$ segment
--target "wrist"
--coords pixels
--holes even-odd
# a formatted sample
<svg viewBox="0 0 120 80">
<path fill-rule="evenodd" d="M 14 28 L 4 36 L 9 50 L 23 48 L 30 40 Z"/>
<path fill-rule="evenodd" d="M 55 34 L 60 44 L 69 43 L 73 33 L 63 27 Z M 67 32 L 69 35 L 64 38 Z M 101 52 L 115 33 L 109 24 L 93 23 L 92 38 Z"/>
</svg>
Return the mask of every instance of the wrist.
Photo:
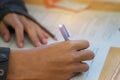
<svg viewBox="0 0 120 80">
<path fill-rule="evenodd" d="M 23 64 L 26 58 L 24 57 L 26 57 L 24 53 L 25 53 L 25 50 L 20 49 L 22 50 L 17 50 L 11 49 L 10 54 L 9 61 L 8 72 L 7 79 L 16 80 L 18 78 L 23 76 L 25 74 L 21 74 L 21 69 L 23 68 Z"/>
<path fill-rule="evenodd" d="M 37 64 L 36 60 L 38 56 L 37 54 L 36 56 L 36 52 L 37 50 L 36 49 L 32 49 L 26 50 L 22 49 L 18 50 L 14 50 L 12 49 L 10 53 L 10 56 L 9 65 L 7 79 L 10 80 L 21 80 L 25 79 L 23 80 L 35 79 L 39 76 L 38 75 L 35 71 L 30 71 L 35 68 L 33 67 L 36 65 L 37 66 L 38 66 L 38 62 Z M 36 64 L 34 65 L 30 65 L 32 64 Z"/>
</svg>

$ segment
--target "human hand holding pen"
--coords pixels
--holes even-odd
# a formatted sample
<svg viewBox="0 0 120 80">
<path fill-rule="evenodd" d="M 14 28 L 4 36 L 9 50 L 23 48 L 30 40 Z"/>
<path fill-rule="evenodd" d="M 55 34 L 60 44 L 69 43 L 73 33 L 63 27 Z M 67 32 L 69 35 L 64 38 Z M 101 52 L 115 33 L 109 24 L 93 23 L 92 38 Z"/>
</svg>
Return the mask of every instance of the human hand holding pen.
<svg viewBox="0 0 120 80">
<path fill-rule="evenodd" d="M 70 38 L 69 40 L 70 36 L 64 24 L 60 24 L 62 25 L 59 25 L 59 28 L 62 35 L 65 40 L 66 41 L 70 40 Z M 77 73 L 73 73 L 73 76 L 77 75 L 79 72 Z M 84 49 L 85 48 L 78 50 L 81 51 L 83 50 L 84 52 Z M 84 62 L 80 61 L 81 64 Z M 83 55 L 88 55 L 86 54 L 85 54 Z M 81 53 L 81 55 L 82 55 L 82 54 Z M 85 58 L 85 57 L 84 56 L 84 58 Z"/>
<path fill-rule="evenodd" d="M 76 40 L 70 41 L 72 40 L 68 40 L 66 41 L 60 42 L 48 45 L 46 45 L 39 47 L 31 49 L 23 49 L 17 50 L 11 49 L 10 56 L 8 71 L 7 80 L 68 80 L 72 77 L 74 73 L 83 72 L 87 71 L 89 68 L 88 64 L 82 61 L 85 61 L 90 60 L 94 58 L 94 54 L 92 51 L 88 50 L 85 49 L 89 47 L 89 42 L 85 40 Z M 32 62 L 32 66 L 31 64 Z"/>
<path fill-rule="evenodd" d="M 89 42 L 84 40 L 76 40 L 70 41 L 72 40 L 66 40 L 68 41 L 64 41 L 48 45 L 46 45 L 39 47 L 31 49 L 24 49 L 16 50 L 12 49 L 10 55 L 9 65 L 8 72 L 7 80 L 68 80 L 72 77 L 74 73 L 83 72 L 87 71 L 89 68 L 88 64 L 82 61 L 85 61 L 90 60 L 94 58 L 94 53 L 91 51 L 85 49 L 89 47 Z"/>
</svg>

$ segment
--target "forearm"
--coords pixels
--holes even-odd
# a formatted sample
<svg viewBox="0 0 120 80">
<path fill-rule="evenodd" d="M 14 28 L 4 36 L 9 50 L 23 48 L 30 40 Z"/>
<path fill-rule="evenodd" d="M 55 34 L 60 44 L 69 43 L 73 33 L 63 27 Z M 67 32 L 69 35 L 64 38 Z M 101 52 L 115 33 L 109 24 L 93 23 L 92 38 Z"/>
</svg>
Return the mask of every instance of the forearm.
<svg viewBox="0 0 120 80">
<path fill-rule="evenodd" d="M 40 69 L 40 66 L 43 66 L 38 64 L 42 63 L 39 61 L 40 59 L 36 61 L 37 57 L 38 53 L 39 55 L 38 51 L 36 55 L 35 51 L 36 53 L 36 49 L 17 49 L 19 50 L 12 49 L 10 52 L 9 64 L 8 69 L 7 80 L 42 80 L 41 78 L 46 75 L 42 75 L 41 72 L 40 70 L 39 72 L 39 68 L 36 73 L 36 68 L 33 67 L 35 66 L 39 66 Z"/>
<path fill-rule="evenodd" d="M 28 57 L 29 59 L 28 50 L 20 49 L 22 50 L 13 50 L 13 48 L 10 52 L 9 64 L 8 69 L 7 80 L 19 80 L 17 79 L 21 80 L 20 79 L 22 80 L 26 78 L 27 76 L 28 75 L 24 73 L 27 71 L 23 68 L 26 68 L 23 66 L 27 63 L 30 63 L 28 62 L 27 61 Z"/>
</svg>

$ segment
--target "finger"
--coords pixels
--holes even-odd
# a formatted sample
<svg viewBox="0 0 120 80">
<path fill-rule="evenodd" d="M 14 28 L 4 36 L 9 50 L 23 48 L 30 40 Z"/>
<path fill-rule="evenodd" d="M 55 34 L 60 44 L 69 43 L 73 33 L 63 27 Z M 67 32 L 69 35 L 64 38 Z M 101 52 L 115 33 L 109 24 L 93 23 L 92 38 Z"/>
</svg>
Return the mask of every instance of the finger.
<svg viewBox="0 0 120 80">
<path fill-rule="evenodd" d="M 73 49 L 78 51 L 79 50 L 85 49 L 89 47 L 89 42 L 85 40 L 75 40 L 77 41 L 73 41 L 72 44 L 73 46 L 72 47 Z"/>
<path fill-rule="evenodd" d="M 18 17 L 18 14 L 11 13 L 9 14 L 4 18 L 4 22 L 8 25 L 9 25 L 13 27 L 13 29 L 15 29 L 16 36 L 18 47 L 21 47 L 19 48 L 23 47 L 24 39 L 24 28 Z"/>
<path fill-rule="evenodd" d="M 16 37 L 18 46 L 21 48 L 24 46 L 24 32 L 23 25 L 18 25 L 17 24 L 18 28 L 15 28 Z"/>
<path fill-rule="evenodd" d="M 41 44 L 38 38 L 36 31 L 34 27 L 25 17 L 21 16 L 19 16 L 19 17 L 25 28 L 25 30 L 31 40 L 36 47 L 39 47 Z"/>
<path fill-rule="evenodd" d="M 94 53 L 92 51 L 88 50 L 82 50 L 73 54 L 74 56 L 74 61 L 77 62 L 83 61 L 90 60 L 94 58 Z"/>
<path fill-rule="evenodd" d="M 2 22 L 0 23 L 1 31 L 1 35 L 3 36 L 4 40 L 4 41 L 8 42 L 10 39 L 10 34 L 9 30 L 8 30 L 6 25 Z"/>
<path fill-rule="evenodd" d="M 32 23 L 30 24 L 33 25 L 36 31 L 38 37 L 41 42 L 41 43 L 46 44 L 47 44 L 47 37 L 46 39 L 47 35 L 48 34 L 43 33 L 43 30 L 39 27 L 41 26 L 39 26 L 35 23 L 32 21 L 28 19 L 26 19 L 30 22 L 28 23 Z"/>
<path fill-rule="evenodd" d="M 3 27 L 3 22 L 0 22 L 0 35 L 2 38 L 4 34 L 3 33 L 3 29 L 4 25 Z"/>
<path fill-rule="evenodd" d="M 74 69 L 75 74 L 77 72 L 84 72 L 88 71 L 89 67 L 90 66 L 86 63 L 82 62 L 74 64 L 73 63 Z"/>
<path fill-rule="evenodd" d="M 47 33 L 43 30 L 42 29 L 43 33 L 44 36 L 46 36 L 44 37 L 48 39 L 50 37 L 48 33 Z"/>
<path fill-rule="evenodd" d="M 39 38 L 39 40 L 42 42 L 40 43 L 47 44 L 47 40 L 45 34 L 43 32 L 39 27 L 37 30 L 37 34 Z"/>
<path fill-rule="evenodd" d="M 37 33 L 33 30 L 28 29 L 27 32 L 29 37 L 35 46 L 37 47 L 41 46 L 41 44 L 38 38 Z"/>
</svg>

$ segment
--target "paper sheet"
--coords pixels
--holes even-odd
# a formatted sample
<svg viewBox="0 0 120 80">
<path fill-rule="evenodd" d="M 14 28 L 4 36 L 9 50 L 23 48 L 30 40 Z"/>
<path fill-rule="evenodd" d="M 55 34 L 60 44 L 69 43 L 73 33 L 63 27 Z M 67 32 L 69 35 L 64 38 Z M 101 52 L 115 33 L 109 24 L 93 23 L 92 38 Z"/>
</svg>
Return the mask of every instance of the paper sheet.
<svg viewBox="0 0 120 80">
<path fill-rule="evenodd" d="M 91 49 L 90 47 L 91 50 L 95 52 L 95 56 L 94 60 L 87 62 L 89 65 L 90 66 L 89 71 L 82 73 L 79 75 L 71 79 L 72 80 L 98 80 L 100 74 L 104 64 L 104 62 L 106 58 L 109 48 L 108 46 L 104 46 L 100 45 L 102 46 L 98 45 L 100 46 L 96 45 L 95 44 L 95 48 L 94 46 L 90 46 L 94 48 Z"/>
<path fill-rule="evenodd" d="M 56 35 L 58 37 L 59 41 L 63 41 L 64 40 L 61 35 L 58 29 L 58 25 L 61 24 L 65 24 L 67 29 L 71 36 L 71 40 L 78 39 L 84 39 L 89 40 L 89 41 L 91 45 L 90 49 L 95 52 L 95 56 L 96 55 L 94 60 L 88 62 L 90 66 L 90 67 L 89 71 L 81 74 L 80 75 L 73 78 L 70 80 L 98 80 L 98 78 L 100 74 L 105 60 L 109 50 L 110 46 L 120 46 L 119 40 L 120 42 L 120 37 L 118 37 L 120 34 L 120 13 L 110 12 L 105 12 L 95 11 L 87 10 L 80 13 L 72 13 L 72 12 L 59 9 L 49 9 L 42 7 L 41 7 L 42 9 L 36 7 L 37 11 L 38 12 L 32 12 L 32 11 L 35 7 L 36 6 L 32 7 L 33 8 L 28 7 L 29 10 L 32 15 L 35 15 L 34 18 L 35 16 L 37 20 Z M 54 43 L 55 42 L 50 39 L 50 43 Z M 42 12 L 43 8 L 45 10 Z M 38 14 L 36 15 L 34 14 Z M 39 16 L 41 17 L 38 17 Z"/>
</svg>

